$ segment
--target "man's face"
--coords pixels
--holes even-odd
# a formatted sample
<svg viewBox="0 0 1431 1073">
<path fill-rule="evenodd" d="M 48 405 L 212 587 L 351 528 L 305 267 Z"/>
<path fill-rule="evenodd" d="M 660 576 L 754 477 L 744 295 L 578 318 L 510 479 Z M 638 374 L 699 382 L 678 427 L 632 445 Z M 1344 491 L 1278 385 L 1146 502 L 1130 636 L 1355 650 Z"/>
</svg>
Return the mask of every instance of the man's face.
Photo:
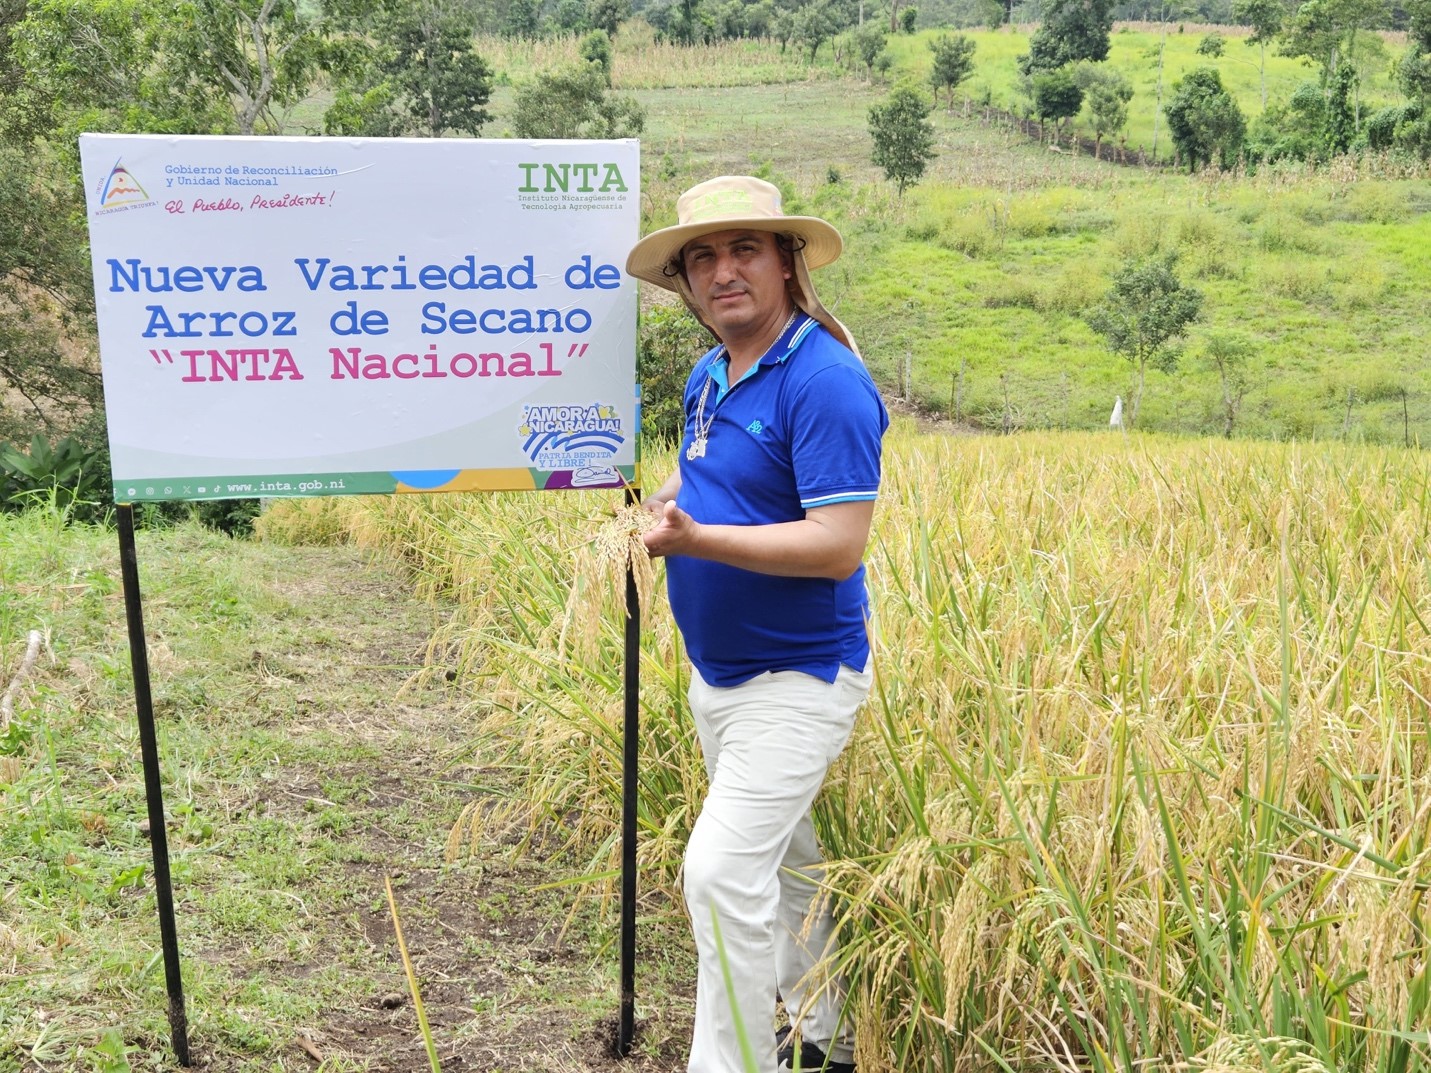
<svg viewBox="0 0 1431 1073">
<path fill-rule="evenodd" d="M 718 232 L 694 239 L 683 248 L 683 259 L 688 285 L 705 320 L 715 329 L 721 340 L 729 344 L 747 337 L 758 337 L 782 323 L 791 307 L 786 285 L 792 274 L 790 257 L 779 249 L 773 232 L 737 229 Z"/>
</svg>

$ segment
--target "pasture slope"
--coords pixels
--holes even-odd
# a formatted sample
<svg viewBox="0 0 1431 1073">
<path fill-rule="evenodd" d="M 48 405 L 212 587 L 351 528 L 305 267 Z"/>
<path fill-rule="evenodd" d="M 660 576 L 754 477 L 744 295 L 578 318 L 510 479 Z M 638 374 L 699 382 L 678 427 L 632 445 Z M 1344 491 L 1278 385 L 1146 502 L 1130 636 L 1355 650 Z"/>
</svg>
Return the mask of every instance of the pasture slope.
<svg viewBox="0 0 1431 1073">
<path fill-rule="evenodd" d="M 938 157 L 901 202 L 871 163 L 867 111 L 889 88 L 765 42 L 714 46 L 678 63 L 656 63 L 642 41 L 617 39 L 615 87 L 633 92 L 649 111 L 643 139 L 643 199 L 648 227 L 672 222 L 679 190 L 713 174 L 757 171 L 783 184 L 789 210 L 821 213 L 842 229 L 848 254 L 818 280 L 824 298 L 856 330 L 870 366 L 888 393 L 906 396 L 925 411 L 988 428 L 1091 429 L 1105 426 L 1116 395 L 1130 395 L 1131 367 L 1106 348 L 1084 319 L 1127 260 L 1173 252 L 1182 279 L 1205 293 L 1202 319 L 1190 330 L 1174 372 L 1150 371 L 1141 419 L 1145 429 L 1186 434 L 1220 434 L 1227 428 L 1227 386 L 1238 397 L 1232 433 L 1262 438 L 1413 444 L 1431 440 L 1431 352 L 1426 341 L 1426 279 L 1431 278 L 1431 173 L 1422 165 L 1375 156 L 1337 161 L 1332 167 L 1276 166 L 1254 174 L 1206 172 L 1198 176 L 1102 161 L 1037 145 L 1012 121 L 977 103 L 983 97 L 1015 108 L 1013 73 L 1023 34 L 977 32 L 976 70 L 953 109 L 934 110 Z M 1159 36 L 1146 30 L 1118 30 L 1111 60 L 1136 82 L 1130 146 L 1155 111 L 1145 69 Z M 1256 70 L 1242 71 L 1254 51 L 1233 36 L 1220 65 L 1249 116 L 1260 111 Z M 925 77 L 929 33 L 892 39 L 896 76 Z M 1298 61 L 1269 55 L 1269 102 L 1282 99 L 1312 72 Z M 1198 32 L 1168 33 L 1165 83 L 1196 63 Z M 548 43 L 539 57 L 493 42 L 499 65 L 550 64 L 575 56 L 575 44 Z M 1243 355 L 1233 383 L 1225 386 L 1209 354 L 1218 348 Z M 1368 86 L 1366 107 L 1390 91 L 1382 74 Z M 497 99 L 493 133 L 502 131 L 510 94 Z M 689 88 L 704 62 L 706 89 Z"/>
</svg>

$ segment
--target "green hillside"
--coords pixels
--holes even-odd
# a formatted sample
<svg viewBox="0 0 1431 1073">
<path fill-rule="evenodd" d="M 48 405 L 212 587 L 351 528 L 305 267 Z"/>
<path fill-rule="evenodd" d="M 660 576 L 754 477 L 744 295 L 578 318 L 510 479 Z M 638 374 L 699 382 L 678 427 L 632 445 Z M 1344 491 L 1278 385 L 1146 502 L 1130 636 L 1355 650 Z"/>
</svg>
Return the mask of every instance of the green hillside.
<svg viewBox="0 0 1431 1073">
<path fill-rule="evenodd" d="M 1246 31 L 1235 27 L 1185 27 L 1170 22 L 1165 37 L 1156 30 L 1135 30 L 1125 25 L 1114 29 L 1108 63 L 1123 73 L 1134 88 L 1125 139 L 1128 151 L 1136 154 L 1141 147 L 1152 159 L 1158 96 L 1159 50 L 1164 47 L 1162 79 L 1164 102 L 1171 93 L 1173 84 L 1191 69 L 1213 65 L 1249 120 L 1262 113 L 1260 50 L 1246 41 Z M 975 72 L 958 92 L 976 102 L 990 101 L 995 107 L 1024 114 L 1028 99 L 1021 94 L 1017 59 L 1028 51 L 1030 27 L 1027 31 L 1017 29 L 960 31 L 976 40 Z M 1317 80 L 1317 70 L 1304 60 L 1280 56 L 1272 45 L 1266 55 L 1267 102 L 1284 104 L 1301 83 Z M 1397 97 L 1389 78 L 1390 61 L 1404 46 L 1384 46 L 1377 61 L 1370 63 L 1363 75 L 1363 114 Z M 889 46 L 897 68 L 926 80 L 930 64 L 928 41 L 942 31 L 927 31 L 917 35 L 892 37 Z M 1224 54 L 1216 59 L 1197 53 L 1198 46 L 1209 31 L 1225 37 Z M 1172 149 L 1164 119 L 1158 118 L 1157 160 L 1172 160 Z M 1085 109 L 1075 125 L 1079 133 L 1091 139 L 1094 134 Z"/>
<path fill-rule="evenodd" d="M 1207 341 L 1217 336 L 1247 347 L 1249 386 L 1234 427 L 1238 434 L 1272 437 L 1344 437 L 1380 442 L 1431 441 L 1431 391 L 1426 344 L 1425 279 L 1431 276 L 1431 193 L 1423 172 L 1376 171 L 1373 161 L 1328 173 L 1277 167 L 1250 178 L 1128 167 L 1043 148 L 999 121 L 936 110 L 939 156 L 902 203 L 871 164 L 866 112 L 887 87 L 848 79 L 710 89 L 697 95 L 680 89 L 639 91 L 649 115 L 642 148 L 649 226 L 672 222 L 678 191 L 708 175 L 761 168 L 786 185 L 792 208 L 827 215 L 848 241 L 844 259 L 821 274 L 822 294 L 858 333 L 865 356 L 889 392 L 902 393 L 906 362 L 920 406 L 999 428 L 1007 418 L 1016 428 L 1104 426 L 1116 394 L 1129 395 L 1130 366 L 1107 350 L 1083 319 L 1125 258 L 1176 250 L 1183 279 L 1205 292 L 1204 318 L 1193 328 L 1177 373 L 1150 372 L 1142 424 L 1192 435 L 1222 431 L 1222 385 L 1206 359 Z"/>
</svg>

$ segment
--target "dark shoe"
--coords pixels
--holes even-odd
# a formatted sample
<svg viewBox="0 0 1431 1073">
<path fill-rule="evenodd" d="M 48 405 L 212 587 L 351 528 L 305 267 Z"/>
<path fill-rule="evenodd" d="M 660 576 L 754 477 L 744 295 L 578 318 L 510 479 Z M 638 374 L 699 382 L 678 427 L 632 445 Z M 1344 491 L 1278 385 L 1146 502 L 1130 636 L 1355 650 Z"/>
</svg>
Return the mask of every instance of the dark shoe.
<svg viewBox="0 0 1431 1073">
<path fill-rule="evenodd" d="M 857 1073 L 854 1062 L 839 1062 L 828 1059 L 824 1051 L 813 1043 L 802 1040 L 797 1063 L 796 1049 L 793 1043 L 788 1041 L 792 1030 L 787 1026 L 777 1030 L 777 1068 L 780 1072 L 795 1071 L 802 1073 Z"/>
</svg>

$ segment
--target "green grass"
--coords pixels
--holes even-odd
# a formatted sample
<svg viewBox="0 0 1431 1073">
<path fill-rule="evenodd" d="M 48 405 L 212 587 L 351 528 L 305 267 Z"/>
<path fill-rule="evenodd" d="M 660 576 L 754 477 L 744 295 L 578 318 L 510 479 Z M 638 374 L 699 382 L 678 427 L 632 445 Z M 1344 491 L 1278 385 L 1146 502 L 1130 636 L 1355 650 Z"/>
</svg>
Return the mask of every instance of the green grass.
<svg viewBox="0 0 1431 1073">
<path fill-rule="evenodd" d="M 914 392 L 927 407 L 947 410 L 952 380 L 964 363 L 966 414 L 1003 413 L 1002 376 L 1011 378 L 1015 421 L 1022 427 L 1089 427 L 1105 419 L 1115 393 L 1126 395 L 1130 367 L 1106 350 L 1080 316 L 1106 291 L 1111 274 L 1125 257 L 1176 250 L 1182 276 L 1205 293 L 1205 316 L 1192 332 L 1179 373 L 1154 373 L 1143 419 L 1152 427 L 1196 433 L 1214 430 L 1219 385 L 1201 354 L 1210 332 L 1238 332 L 1254 347 L 1254 383 L 1241 431 L 1265 437 L 1329 438 L 1344 434 L 1346 391 L 1357 393 L 1349 435 L 1377 442 L 1431 438 L 1424 352 L 1416 342 L 1425 325 L 1419 280 L 1426 277 L 1431 215 L 1413 207 L 1422 188 L 1417 183 L 1309 184 L 1293 190 L 1207 185 L 1166 175 L 1094 191 L 1053 188 L 1012 197 L 997 191 L 930 186 L 915 189 L 894 219 L 872 219 L 852 236 L 857 265 L 840 291 L 846 318 L 867 340 L 870 360 L 885 383 L 895 382 L 903 353 L 914 350 Z M 1402 387 L 1408 391 L 1409 433 L 1400 426 Z"/>
</svg>

